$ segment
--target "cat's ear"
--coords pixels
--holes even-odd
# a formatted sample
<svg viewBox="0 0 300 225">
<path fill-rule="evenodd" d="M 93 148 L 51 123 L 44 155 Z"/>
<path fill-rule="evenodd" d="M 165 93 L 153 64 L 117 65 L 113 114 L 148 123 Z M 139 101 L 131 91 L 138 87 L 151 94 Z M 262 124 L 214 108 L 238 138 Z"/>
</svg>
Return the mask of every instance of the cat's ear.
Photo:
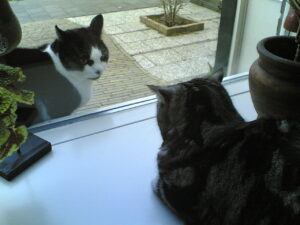
<svg viewBox="0 0 300 225">
<path fill-rule="evenodd" d="M 92 19 L 92 20 L 89 27 L 90 31 L 97 36 L 101 36 L 102 31 L 103 27 L 104 20 L 102 15 L 100 14 L 98 15 Z"/>
<path fill-rule="evenodd" d="M 211 72 L 208 78 L 212 80 L 213 80 L 217 81 L 221 83 L 224 77 L 224 72 L 223 68 L 221 68 L 215 71 L 211 71 Z"/>
<path fill-rule="evenodd" d="M 148 86 L 157 96 L 158 100 L 165 103 L 170 101 L 172 97 L 175 93 L 177 89 L 177 87 L 176 85 L 164 86 L 165 87 L 161 86 L 149 85 Z"/>
<path fill-rule="evenodd" d="M 55 29 L 58 39 L 62 40 L 63 39 L 65 35 L 65 31 L 61 30 L 57 25 L 55 25 Z"/>
</svg>

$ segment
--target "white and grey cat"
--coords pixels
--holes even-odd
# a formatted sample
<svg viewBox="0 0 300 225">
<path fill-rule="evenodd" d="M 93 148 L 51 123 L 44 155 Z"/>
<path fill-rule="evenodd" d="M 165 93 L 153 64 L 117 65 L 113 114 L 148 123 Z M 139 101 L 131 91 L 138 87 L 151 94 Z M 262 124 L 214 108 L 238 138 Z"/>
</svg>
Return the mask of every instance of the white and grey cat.
<svg viewBox="0 0 300 225">
<path fill-rule="evenodd" d="M 8 59 L 12 58 L 17 61 L 21 61 L 23 65 L 12 65 L 22 67 L 27 78 L 25 83 L 21 84 L 21 88 L 31 90 L 35 92 L 35 107 L 37 108 L 38 114 L 34 122 L 40 122 L 55 118 L 69 115 L 79 107 L 85 105 L 91 97 L 92 91 L 92 83 L 99 78 L 105 69 L 109 58 L 109 52 L 107 47 L 101 37 L 103 26 L 103 15 L 98 15 L 92 19 L 89 27 L 73 29 L 64 31 L 57 26 L 55 27 L 57 38 L 53 43 L 47 44 L 37 49 L 17 49 L 11 55 L 6 57 L 11 64 L 17 64 Z M 26 55 L 29 59 L 30 63 L 26 63 Z"/>
</svg>

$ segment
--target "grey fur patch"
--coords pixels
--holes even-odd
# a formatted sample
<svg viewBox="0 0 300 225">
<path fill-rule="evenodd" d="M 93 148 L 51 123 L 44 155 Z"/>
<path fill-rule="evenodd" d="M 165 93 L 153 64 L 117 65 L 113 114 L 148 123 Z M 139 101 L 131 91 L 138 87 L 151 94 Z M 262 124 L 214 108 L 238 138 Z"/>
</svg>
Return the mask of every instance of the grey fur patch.
<svg viewBox="0 0 300 225">
<path fill-rule="evenodd" d="M 295 214 L 299 214 L 300 212 L 300 203 L 298 199 L 299 199 L 300 195 L 300 188 L 296 191 L 291 193 L 287 193 L 285 192 L 281 194 L 283 201 L 285 206 L 288 206 L 292 208 Z"/>
<path fill-rule="evenodd" d="M 187 168 L 181 168 L 174 170 L 164 178 L 165 183 L 171 186 L 175 186 L 183 188 L 189 186 L 193 184 L 195 177 L 194 169 L 190 167 L 185 167 Z"/>
<path fill-rule="evenodd" d="M 266 187 L 274 194 L 278 194 L 281 198 L 285 206 L 290 207 L 292 208 L 295 214 L 296 214 L 300 213 L 300 204 L 298 200 L 298 198 L 300 195 L 300 189 L 294 192 L 284 192 L 280 191 L 281 189 L 281 184 L 282 176 L 284 165 L 284 161 L 281 155 L 280 154 L 279 150 L 278 150 L 273 153 L 272 164 L 271 168 L 265 176 Z"/>
<path fill-rule="evenodd" d="M 264 218 L 264 219 L 260 221 L 259 225 L 269 225 L 270 221 L 270 219 L 268 218 Z"/>
<path fill-rule="evenodd" d="M 270 169 L 266 175 L 265 176 L 265 180 L 266 186 L 272 193 L 277 194 L 278 194 L 281 186 L 282 175 L 284 163 L 283 159 L 280 154 L 279 151 L 280 150 L 278 150 L 273 153 L 272 164 Z"/>
<path fill-rule="evenodd" d="M 287 120 L 283 120 L 278 123 L 278 128 L 281 132 L 286 133 L 288 133 L 290 129 L 289 124 Z"/>
<path fill-rule="evenodd" d="M 229 154 L 228 159 L 222 163 L 217 165 L 212 168 L 209 174 L 207 181 L 207 185 L 206 190 L 203 194 L 207 199 L 226 199 L 226 205 L 221 205 L 225 203 L 216 201 L 213 204 L 215 205 L 216 209 L 225 207 L 228 208 L 227 213 L 224 220 L 224 224 L 236 223 L 237 218 L 243 208 L 247 202 L 247 197 L 254 184 L 254 176 L 250 177 L 243 181 L 244 176 L 243 163 L 241 163 L 238 157 L 238 148 L 232 150 Z"/>
<path fill-rule="evenodd" d="M 156 187 L 157 192 L 156 192 L 159 197 L 166 205 L 168 207 L 173 211 L 176 212 L 176 211 L 169 202 L 167 198 L 166 197 L 164 190 L 163 183 L 159 178 L 156 183 L 156 185 L 157 189 Z"/>
</svg>

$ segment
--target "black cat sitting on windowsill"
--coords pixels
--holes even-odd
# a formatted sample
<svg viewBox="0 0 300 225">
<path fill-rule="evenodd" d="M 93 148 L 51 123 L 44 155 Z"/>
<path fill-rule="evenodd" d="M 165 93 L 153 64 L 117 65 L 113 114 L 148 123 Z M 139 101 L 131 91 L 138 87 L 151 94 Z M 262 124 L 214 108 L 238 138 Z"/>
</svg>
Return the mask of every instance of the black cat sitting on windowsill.
<svg viewBox="0 0 300 225">
<path fill-rule="evenodd" d="M 300 124 L 292 121 L 278 121 L 274 119 L 260 119 L 250 122 L 245 122 L 235 109 L 228 94 L 221 84 L 222 76 L 220 72 L 209 78 L 196 79 L 175 85 L 164 87 L 149 86 L 158 95 L 158 109 L 157 120 L 163 139 L 163 143 L 157 157 L 159 174 L 158 178 L 154 184 L 154 190 L 161 200 L 188 225 L 293 225 L 300 224 Z"/>
</svg>

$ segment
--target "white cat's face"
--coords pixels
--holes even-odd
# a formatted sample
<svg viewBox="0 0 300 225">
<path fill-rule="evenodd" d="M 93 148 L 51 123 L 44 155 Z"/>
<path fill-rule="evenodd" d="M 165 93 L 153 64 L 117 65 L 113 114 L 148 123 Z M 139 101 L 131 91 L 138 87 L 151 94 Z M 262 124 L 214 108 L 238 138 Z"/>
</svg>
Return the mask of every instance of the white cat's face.
<svg viewBox="0 0 300 225">
<path fill-rule="evenodd" d="M 84 76 L 88 79 L 95 80 L 99 78 L 101 78 L 100 77 L 105 69 L 106 69 L 107 63 L 106 61 L 102 61 L 101 59 L 103 59 L 103 55 L 102 50 L 96 47 L 92 47 L 89 59 L 88 60 L 82 71 L 83 75 Z"/>
<path fill-rule="evenodd" d="M 55 41 L 51 46 L 51 49 L 54 53 L 55 57 L 57 57 L 56 62 L 56 66 L 60 72 L 64 74 L 68 74 L 72 77 L 79 79 L 95 80 L 99 78 L 102 74 L 106 67 L 109 57 L 109 52 L 107 47 L 103 41 L 101 37 L 103 26 L 103 16 L 98 14 L 91 22 L 90 26 L 85 28 L 81 28 L 68 30 L 64 31 L 56 26 L 57 39 Z"/>
</svg>

